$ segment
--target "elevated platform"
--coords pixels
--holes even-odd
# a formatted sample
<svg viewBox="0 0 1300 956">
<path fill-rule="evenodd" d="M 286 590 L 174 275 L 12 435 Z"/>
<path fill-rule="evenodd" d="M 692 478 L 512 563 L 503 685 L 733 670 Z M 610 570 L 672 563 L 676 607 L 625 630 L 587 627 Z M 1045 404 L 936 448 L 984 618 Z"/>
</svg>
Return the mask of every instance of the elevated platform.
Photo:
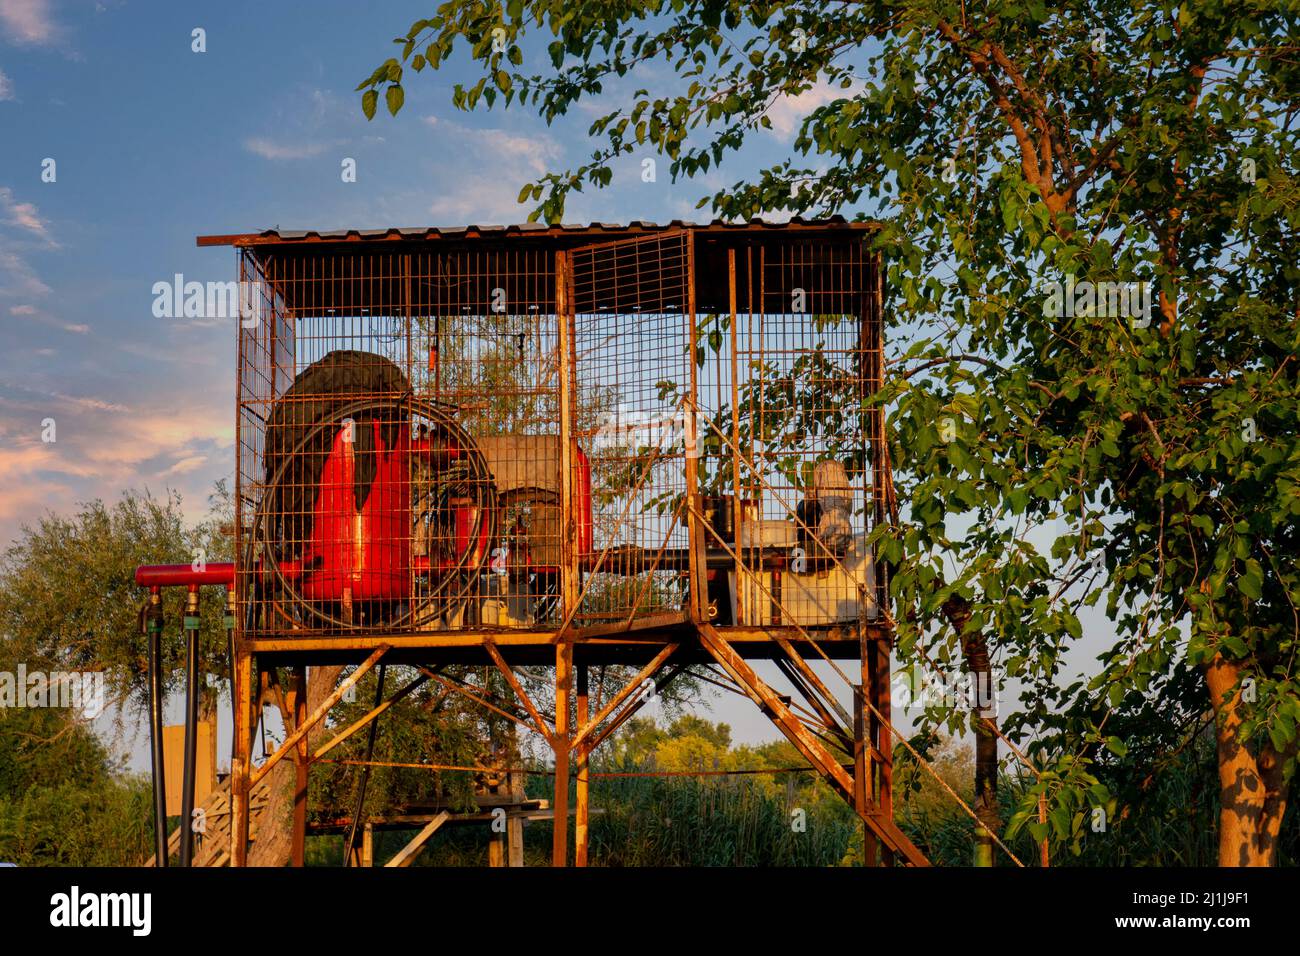
<svg viewBox="0 0 1300 956">
<path fill-rule="evenodd" d="M 271 666 L 334 665 L 358 665 L 383 645 L 390 647 L 384 658 L 388 664 L 450 664 L 491 665 L 495 661 L 487 649 L 491 644 L 510 666 L 553 665 L 560 636 L 558 631 L 509 629 L 395 634 L 388 633 L 268 637 L 244 641 L 245 648 Z M 575 665 L 646 665 L 669 644 L 679 644 L 673 661 L 684 664 L 712 662 L 713 658 L 699 641 L 696 626 L 683 616 L 664 620 L 649 620 L 631 628 L 623 624 L 585 628 L 569 633 L 564 639 L 572 646 Z M 804 657 L 854 661 L 860 658 L 862 636 L 869 641 L 890 641 L 892 628 L 882 624 L 833 628 L 817 631 L 801 627 L 717 627 L 718 632 L 745 660 L 777 660 L 787 657 L 781 641 L 789 642 Z"/>
</svg>

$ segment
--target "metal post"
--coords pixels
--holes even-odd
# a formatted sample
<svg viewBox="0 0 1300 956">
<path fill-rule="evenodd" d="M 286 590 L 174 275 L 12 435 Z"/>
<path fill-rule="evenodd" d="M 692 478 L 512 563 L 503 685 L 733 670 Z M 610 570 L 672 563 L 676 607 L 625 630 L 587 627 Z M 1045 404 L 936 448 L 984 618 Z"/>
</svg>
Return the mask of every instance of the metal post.
<svg viewBox="0 0 1300 956">
<path fill-rule="evenodd" d="M 149 705 L 151 744 L 151 763 L 154 797 L 155 867 L 168 867 L 168 842 L 165 787 L 165 761 L 163 745 L 163 723 L 164 691 L 161 642 L 164 620 L 160 588 L 151 588 L 146 620 L 146 628 L 148 637 Z"/>
<path fill-rule="evenodd" d="M 703 510 L 698 488 L 698 459 L 702 451 L 698 417 L 699 403 L 699 380 L 696 356 L 699 345 L 696 312 L 696 281 L 694 251 L 694 233 L 688 230 L 685 235 L 687 274 L 687 305 L 689 373 L 689 402 L 685 412 L 686 416 L 684 464 L 685 492 L 689 514 L 688 522 L 690 546 L 688 556 L 692 620 L 698 623 L 710 621 L 705 550 L 706 536 L 702 519 Z"/>
<path fill-rule="evenodd" d="M 875 789 L 874 798 L 880 813 L 886 820 L 893 821 L 892 771 L 893 741 L 890 728 L 892 720 L 889 679 L 891 664 L 890 646 L 886 640 L 872 640 L 873 658 L 871 673 L 870 694 L 875 710 L 869 726 L 873 728 L 872 740 L 879 757 L 875 770 Z M 893 865 L 893 851 L 885 846 L 881 846 L 881 863 L 885 866 Z"/>
<path fill-rule="evenodd" d="M 866 702 L 869 689 L 867 670 L 864 659 L 863 674 L 863 683 L 854 687 L 854 802 L 861 817 L 871 810 L 871 786 L 872 767 L 869 731 L 870 717 Z M 880 838 L 863 822 L 864 865 L 870 867 L 878 865 Z"/>
<path fill-rule="evenodd" d="M 744 522 L 744 493 L 741 474 L 741 456 L 737 453 L 740 448 L 740 383 L 738 316 L 736 278 L 736 251 L 734 247 L 728 249 L 728 271 L 730 323 L 732 432 L 731 437 L 733 448 L 731 454 L 733 470 L 733 534 L 732 541 L 735 557 L 735 580 L 732 594 L 735 610 L 730 622 L 735 625 L 743 625 L 749 622 L 744 602 L 747 578 L 743 562 Z"/>
<path fill-rule="evenodd" d="M 575 866 L 584 867 L 588 865 L 589 842 L 589 751 L 583 747 L 579 753 L 577 766 L 575 824 Z M 577 687 L 576 720 L 579 733 L 585 728 L 590 718 L 589 705 L 588 670 L 586 663 L 577 665 Z"/>
<path fill-rule="evenodd" d="M 304 867 L 310 761 L 308 736 L 306 734 L 299 742 L 295 756 L 296 772 L 291 861 L 292 867 Z M 295 729 L 307 720 L 307 671 L 304 666 L 295 667 L 293 678 L 294 682 L 292 709 Z"/>
<path fill-rule="evenodd" d="M 556 867 L 567 867 L 568 794 L 570 751 L 569 714 L 572 689 L 572 674 L 573 644 L 565 640 L 557 647 L 556 658 L 555 715 L 555 732 L 553 736 L 553 747 L 555 755 L 554 797 L 553 804 L 553 848 L 552 865 Z"/>
<path fill-rule="evenodd" d="M 575 385 L 576 370 L 574 317 L 570 291 L 572 264 L 567 253 L 556 252 L 555 288 L 558 357 L 560 465 L 561 537 L 560 541 L 562 613 L 568 619 L 575 615 L 580 591 L 574 499 L 573 471 L 574 467 Z"/>
<path fill-rule="evenodd" d="M 238 638 L 235 643 L 235 656 L 232 679 L 232 705 L 234 728 L 234 753 L 231 770 L 231 866 L 246 867 L 249 835 L 249 781 L 251 758 L 253 719 L 253 694 L 252 655 L 242 649 Z"/>
<path fill-rule="evenodd" d="M 199 700 L 199 651 L 198 647 L 200 620 L 199 615 L 198 585 L 189 585 L 183 622 L 187 648 L 185 718 L 182 801 L 180 827 L 180 866 L 191 867 L 193 858 L 193 819 L 197 748 L 197 731 Z"/>
</svg>

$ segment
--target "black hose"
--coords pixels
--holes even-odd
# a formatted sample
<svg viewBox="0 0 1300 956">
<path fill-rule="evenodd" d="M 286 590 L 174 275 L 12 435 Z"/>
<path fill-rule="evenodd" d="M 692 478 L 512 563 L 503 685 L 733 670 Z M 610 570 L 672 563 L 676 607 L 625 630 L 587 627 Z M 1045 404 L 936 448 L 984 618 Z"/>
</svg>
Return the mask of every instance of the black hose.
<svg viewBox="0 0 1300 956">
<path fill-rule="evenodd" d="M 169 866 L 166 805 L 165 762 L 163 743 L 163 724 L 164 692 L 162 652 L 162 635 L 164 620 L 162 604 L 156 593 L 151 598 L 146 617 L 148 635 L 149 701 L 155 837 L 155 867 Z"/>
<path fill-rule="evenodd" d="M 364 759 L 366 764 L 362 766 L 358 793 L 348 833 L 344 843 L 344 867 L 348 866 L 355 845 L 357 829 L 363 812 L 371 767 L 370 766 L 376 741 L 378 725 L 378 717 L 370 722 L 368 730 L 368 739 Z M 382 702 L 386 675 L 386 664 L 379 663 L 376 688 L 373 708 L 378 708 Z"/>
</svg>

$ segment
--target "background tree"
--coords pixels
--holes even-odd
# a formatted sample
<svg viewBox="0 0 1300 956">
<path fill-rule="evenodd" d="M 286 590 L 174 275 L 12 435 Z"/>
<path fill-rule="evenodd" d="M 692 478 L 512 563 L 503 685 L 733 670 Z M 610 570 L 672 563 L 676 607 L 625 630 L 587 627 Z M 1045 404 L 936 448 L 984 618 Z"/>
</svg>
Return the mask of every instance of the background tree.
<svg viewBox="0 0 1300 956">
<path fill-rule="evenodd" d="M 111 507 L 98 500 L 84 503 L 69 517 L 48 513 L 26 526 L 0 559 L 0 642 L 10 659 L 24 661 L 30 670 L 103 671 L 109 708 L 119 735 L 140 726 L 138 719 L 147 713 L 147 639 L 140 628 L 139 611 L 148 594 L 134 584 L 134 570 L 140 564 L 229 561 L 229 544 L 220 531 L 228 499 L 224 483 L 215 488 L 208 518 L 193 524 L 186 520 L 177 494 L 156 498 L 149 492 L 128 491 Z M 229 668 L 223 602 L 209 593 L 201 604 L 200 669 L 218 679 L 227 677 Z M 165 590 L 164 670 L 168 694 L 182 692 L 186 660 L 180 623 L 185 596 L 177 589 Z M 202 683 L 200 693 L 200 719 L 216 723 L 220 682 Z"/>
<path fill-rule="evenodd" d="M 147 594 L 133 583 L 137 564 L 195 561 L 198 551 L 210 562 L 226 558 L 218 527 L 223 488 L 217 487 L 212 517 L 193 526 L 185 520 L 179 497 L 129 491 L 110 507 L 98 499 L 84 504 L 68 517 L 47 513 L 22 531 L 0 560 L 0 670 L 13 673 L 21 663 L 29 672 L 82 671 L 103 673 L 111 740 L 102 741 L 85 715 L 71 709 L 0 709 L 0 828 L 0 857 L 22 863 L 105 865 L 142 863 L 152 845 L 151 797 L 147 779 L 126 774 L 123 759 L 113 752 L 137 744 L 147 705 L 147 638 L 142 634 L 137 614 Z M 174 591 L 165 597 L 164 661 L 168 692 L 180 693 L 184 678 L 184 642 L 179 625 L 184 597 Z M 209 599 L 202 604 L 201 659 L 204 670 L 221 677 L 228 667 L 222 602 Z M 216 726 L 219 685 L 201 684 L 201 717 Z"/>
<path fill-rule="evenodd" d="M 1049 835 L 1077 848 L 1093 809 L 1116 810 L 1096 771 L 1129 748 L 1117 729 L 1152 713 L 1215 711 L 1220 863 L 1272 864 L 1296 763 L 1300 692 L 1293 664 L 1300 625 L 1296 529 L 1300 479 L 1297 270 L 1296 117 L 1300 96 L 1295 0 L 963 3 L 945 0 L 843 3 L 646 0 L 632 4 L 448 0 L 396 41 L 402 49 L 361 84 L 363 110 L 373 117 L 381 91 L 391 113 L 402 108 L 404 77 L 466 52 L 484 71 L 478 83 L 454 87 L 452 102 L 462 109 L 520 104 L 551 122 L 613 81 L 652 63 L 675 76 L 594 120 L 592 160 L 522 186 L 534 218 L 558 221 L 569 193 L 611 184 L 614 165 L 637 150 L 655 149 L 670 160 L 673 178 L 704 174 L 766 126 L 773 103 L 815 88 L 840 92 L 803 121 L 790 158 L 701 201 L 722 216 L 861 210 L 884 222 L 878 241 L 889 260 L 887 312 L 906 335 L 894 352 L 888 393 L 901 524 L 880 546 L 893 565 L 900 654 L 959 660 L 966 633 L 944 617 L 943 606 L 957 597 L 998 665 L 1027 688 L 1006 729 L 1030 745 L 1040 774 L 1011 823 L 1043 836 L 1032 815 L 1039 792 L 1049 799 Z M 1114 637 L 1089 681 L 1069 682 L 1066 653 L 1081 638 L 1080 607 L 1098 604 L 1114 624 Z M 1148 283 L 1153 309 L 1130 315 L 1092 293 L 1100 283 Z M 521 70 L 533 36 L 550 57 L 542 72 Z M 966 715 L 941 707 L 927 721 L 966 724 Z M 1051 294 L 1051 282 L 1070 290 L 1068 306 Z"/>
</svg>

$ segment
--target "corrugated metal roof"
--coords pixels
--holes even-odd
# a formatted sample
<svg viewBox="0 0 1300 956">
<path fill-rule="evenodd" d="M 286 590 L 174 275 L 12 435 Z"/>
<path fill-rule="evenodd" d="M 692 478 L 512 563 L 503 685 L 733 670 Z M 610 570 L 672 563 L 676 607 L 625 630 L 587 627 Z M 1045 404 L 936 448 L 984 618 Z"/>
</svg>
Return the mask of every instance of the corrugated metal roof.
<svg viewBox="0 0 1300 956">
<path fill-rule="evenodd" d="M 589 236 L 608 237 L 644 234 L 679 229 L 718 233 L 745 231 L 802 231 L 873 230 L 879 225 L 869 222 L 850 222 L 840 215 L 822 219 L 795 218 L 777 222 L 759 219 L 736 222 L 716 220 L 701 224 L 677 219 L 663 224 L 637 220 L 625 224 L 603 223 L 550 225 L 542 223 L 527 223 L 508 225 L 477 225 L 378 229 L 300 230 L 269 229 L 253 233 L 198 236 L 198 246 L 230 245 L 244 246 L 325 242 L 381 241 L 425 241 L 509 238 L 515 236 L 537 237 L 552 236 Z"/>
</svg>

